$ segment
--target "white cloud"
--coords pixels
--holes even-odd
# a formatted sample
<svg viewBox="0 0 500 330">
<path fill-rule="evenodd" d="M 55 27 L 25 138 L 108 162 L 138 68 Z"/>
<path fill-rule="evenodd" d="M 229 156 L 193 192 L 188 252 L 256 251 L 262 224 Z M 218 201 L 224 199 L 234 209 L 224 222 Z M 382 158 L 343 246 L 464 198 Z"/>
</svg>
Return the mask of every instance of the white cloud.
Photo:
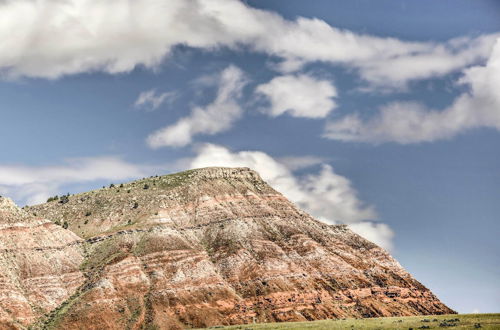
<svg viewBox="0 0 500 330">
<path fill-rule="evenodd" d="M 297 176 L 283 164 L 265 153 L 257 151 L 247 151 L 233 152 L 221 146 L 209 144 L 205 144 L 199 148 L 197 155 L 189 161 L 189 167 L 194 168 L 214 166 L 239 167 L 249 167 L 255 170 L 273 187 L 299 206 L 320 220 L 330 223 L 345 223 L 351 225 L 352 229 L 377 244 L 387 249 L 392 247 L 391 241 L 393 234 L 387 225 L 369 221 L 377 217 L 372 207 L 364 205 L 358 198 L 355 190 L 348 179 L 335 173 L 332 167 L 324 164 L 319 172 L 303 176 Z"/>
<path fill-rule="evenodd" d="M 301 199 L 297 202 L 310 212 L 310 213 L 323 220 L 333 222 L 356 223 L 365 220 L 369 220 L 376 217 L 375 213 L 372 207 L 367 207 L 357 198 L 357 194 L 348 179 L 335 173 L 330 165 L 323 165 L 319 173 L 307 175 L 298 179 L 300 189 L 304 194 Z"/>
<path fill-rule="evenodd" d="M 321 157 L 311 156 L 291 156 L 281 157 L 276 160 L 285 165 L 289 170 L 293 171 L 302 169 L 321 164 L 325 162 L 325 159 Z"/>
<path fill-rule="evenodd" d="M 394 236 L 394 233 L 388 225 L 383 223 L 378 223 L 366 221 L 362 221 L 354 223 L 350 223 L 349 226 L 353 231 L 365 238 L 389 250 L 393 248 L 392 240 Z"/>
<path fill-rule="evenodd" d="M 486 60 L 499 34 L 478 36 L 477 38 L 467 37 L 461 37 L 450 40 L 444 43 L 426 43 L 427 47 L 425 50 L 386 58 L 382 57 L 374 57 L 368 60 L 357 63 L 361 76 L 373 86 L 392 87 L 396 88 L 401 87 L 405 87 L 409 81 L 443 76 L 452 72 L 457 72 L 466 67 Z"/>
<path fill-rule="evenodd" d="M 98 180 L 105 180 L 114 181 L 144 177 L 147 173 L 151 173 L 151 169 L 147 167 L 129 163 L 115 157 L 96 157 L 94 158 L 81 158 L 69 160 L 63 165 L 55 166 L 45 166 L 37 167 L 33 166 L 5 165 L 0 165 L 0 192 L 5 195 L 8 195 L 19 201 L 25 201 L 29 204 L 33 204 L 43 202 L 50 196 L 59 193 L 62 186 L 68 184 L 90 182 Z"/>
<path fill-rule="evenodd" d="M 164 102 L 170 104 L 174 101 L 177 96 L 177 92 L 166 92 L 157 94 L 156 88 L 150 90 L 141 92 L 138 97 L 134 104 L 134 107 L 147 110 L 145 111 L 151 111 L 155 110 L 161 106 Z"/>
<path fill-rule="evenodd" d="M 330 111 L 334 109 L 336 105 L 332 98 L 337 96 L 336 88 L 327 80 L 323 80 L 304 74 L 298 75 L 287 75 L 276 77 L 267 83 L 257 86 L 256 93 L 265 96 L 270 103 L 270 107 L 263 108 L 263 111 L 269 115 L 275 117 L 287 113 L 294 117 L 319 118 L 323 118 L 327 116 Z"/>
<path fill-rule="evenodd" d="M 242 90 L 247 81 L 243 72 L 237 67 L 231 65 L 221 72 L 219 82 L 217 95 L 214 101 L 205 107 L 195 107 L 191 112 L 190 116 L 182 118 L 175 124 L 165 127 L 155 132 L 148 137 L 147 142 L 150 147 L 157 148 L 167 146 L 179 147 L 191 143 L 193 136 L 199 134 L 207 134 L 212 135 L 227 130 L 232 126 L 233 122 L 241 117 L 243 111 L 239 105 L 238 100 L 241 96 Z"/>
<path fill-rule="evenodd" d="M 316 61 L 347 65 L 358 69 L 362 77 L 373 84 L 404 85 L 407 81 L 446 74 L 485 59 L 493 42 L 492 36 L 463 37 L 443 43 L 429 42 L 410 42 L 355 33 L 333 27 L 321 20 L 300 17 L 295 20 L 287 20 L 275 13 L 250 7 L 243 2 L 235 0 L 124 0 L 104 1 L 82 0 L 52 1 L 13 0 L 0 2 L 0 69 L 6 77 L 26 76 L 31 77 L 56 78 L 64 75 L 97 71 L 116 73 L 129 72 L 139 65 L 154 69 L 168 56 L 176 45 L 180 45 L 211 50 L 223 47 L 234 49 L 241 48 L 270 55 L 282 61 L 279 66 L 284 70 L 298 70 L 304 63 Z"/>
<path fill-rule="evenodd" d="M 471 89 L 458 96 L 450 106 L 442 110 L 434 110 L 413 102 L 394 102 L 383 107 L 379 113 L 370 119 L 364 121 L 356 114 L 347 116 L 339 120 L 328 123 L 326 127 L 325 136 L 332 139 L 378 143 L 387 142 L 395 142 L 405 144 L 410 143 L 425 142 L 448 138 L 471 129 L 482 127 L 487 127 L 500 130 L 500 95 L 498 91 L 500 84 L 500 39 L 498 39 L 485 66 L 476 66 L 466 69 L 459 83 L 466 85 Z"/>
</svg>

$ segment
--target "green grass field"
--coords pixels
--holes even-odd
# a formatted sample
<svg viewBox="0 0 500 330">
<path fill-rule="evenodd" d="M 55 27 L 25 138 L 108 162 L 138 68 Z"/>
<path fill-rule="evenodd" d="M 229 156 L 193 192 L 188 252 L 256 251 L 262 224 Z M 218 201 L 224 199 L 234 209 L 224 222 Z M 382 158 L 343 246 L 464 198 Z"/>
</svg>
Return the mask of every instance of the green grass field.
<svg viewBox="0 0 500 330">
<path fill-rule="evenodd" d="M 222 327 L 213 327 L 210 329 L 229 329 L 252 330 L 305 329 L 317 330 L 338 329 L 355 329 L 359 330 L 370 329 L 414 329 L 412 330 L 422 329 L 500 329 L 500 314 L 456 314 L 452 315 L 426 316 L 404 317 L 374 318 L 364 319 L 326 320 L 307 322 L 275 323 L 253 324 Z"/>
</svg>

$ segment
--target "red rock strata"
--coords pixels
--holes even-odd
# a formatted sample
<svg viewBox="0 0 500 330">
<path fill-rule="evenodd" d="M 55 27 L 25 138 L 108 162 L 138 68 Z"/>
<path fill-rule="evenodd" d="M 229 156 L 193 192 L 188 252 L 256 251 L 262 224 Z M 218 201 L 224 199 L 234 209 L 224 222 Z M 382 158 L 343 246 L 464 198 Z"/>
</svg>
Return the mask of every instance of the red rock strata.
<svg viewBox="0 0 500 330">
<path fill-rule="evenodd" d="M 84 260 L 78 244 L 81 239 L 72 232 L 64 229 L 49 221 L 31 216 L 17 207 L 10 199 L 0 197 L 0 328 L 14 328 L 29 324 L 45 313 L 56 308 L 67 299 L 84 281 L 84 277 L 78 266 Z"/>
<path fill-rule="evenodd" d="M 8 283 L 0 288 L 0 321 L 14 327 L 31 323 L 40 317 L 34 327 L 68 329 L 136 329 L 149 326 L 166 329 L 261 322 L 309 320 L 332 318 L 416 315 L 454 313 L 406 271 L 386 251 L 355 234 L 345 226 L 332 226 L 319 222 L 300 210 L 260 179 L 258 174 L 246 168 L 208 168 L 167 176 L 150 178 L 93 192 L 71 196 L 68 203 L 53 202 L 32 207 L 28 211 L 55 221 L 68 221 L 70 230 L 23 215 L 17 224 L 26 225 L 14 239 L 12 226 L 0 231 L 3 252 L 0 267 L 0 281 Z"/>
</svg>

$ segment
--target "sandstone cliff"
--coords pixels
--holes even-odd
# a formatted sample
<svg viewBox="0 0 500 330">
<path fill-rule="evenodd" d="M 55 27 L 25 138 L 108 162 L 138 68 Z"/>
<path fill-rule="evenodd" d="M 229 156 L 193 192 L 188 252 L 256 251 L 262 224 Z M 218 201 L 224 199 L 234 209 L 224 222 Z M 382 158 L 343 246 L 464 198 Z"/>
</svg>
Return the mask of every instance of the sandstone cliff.
<svg viewBox="0 0 500 330">
<path fill-rule="evenodd" d="M 0 323 L 17 327 L 30 324 L 39 328 L 82 329 L 118 329 L 202 327 L 223 324 L 321 319 L 329 318 L 387 316 L 453 313 L 409 274 L 384 250 L 357 235 L 344 226 L 331 226 L 317 221 L 296 207 L 262 180 L 257 173 L 245 168 L 207 168 L 159 177 L 153 177 L 121 185 L 116 185 L 29 208 L 30 215 L 7 202 L 0 212 L 0 241 L 3 245 L 0 259 L 0 292 Z M 44 218 L 69 225 L 67 231 Z"/>
</svg>

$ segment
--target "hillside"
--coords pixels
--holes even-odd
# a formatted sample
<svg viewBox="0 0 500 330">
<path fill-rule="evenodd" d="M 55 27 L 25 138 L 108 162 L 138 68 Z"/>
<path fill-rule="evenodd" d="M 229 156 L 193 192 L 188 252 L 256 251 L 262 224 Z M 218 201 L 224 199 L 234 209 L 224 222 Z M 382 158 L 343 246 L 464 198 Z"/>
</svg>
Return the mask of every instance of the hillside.
<svg viewBox="0 0 500 330">
<path fill-rule="evenodd" d="M 454 313 L 402 268 L 387 252 L 352 232 L 345 226 L 331 226 L 317 221 L 296 207 L 262 180 L 257 173 L 246 168 L 206 168 L 122 184 L 117 183 L 99 190 L 71 196 L 21 210 L 11 206 L 1 216 L 5 218 L 1 241 L 9 243 L 2 255 L 13 264 L 0 264 L 0 275 L 12 269 L 19 291 L 11 291 L 28 301 L 25 309 L 16 309 L 9 305 L 9 299 L 0 299 L 0 319 L 4 324 L 27 325 L 39 317 L 35 327 L 69 329 L 116 329 L 201 327 L 259 322 L 305 321 L 332 318 L 445 314 Z M 55 286 L 60 294 L 48 304 L 37 304 L 24 283 L 36 282 L 43 286 L 55 283 L 54 276 L 65 285 L 64 290 Z M 11 255 L 19 255 L 66 267 L 42 267 L 36 271 Z M 36 231 L 30 223 L 40 221 L 49 229 L 30 241 Z M 13 239 L 4 240 L 16 226 L 28 226 Z M 72 274 L 73 281 L 64 281 L 64 273 Z M 43 255 L 36 254 L 41 244 Z M 26 271 L 20 271 L 20 264 L 25 265 Z"/>
</svg>

